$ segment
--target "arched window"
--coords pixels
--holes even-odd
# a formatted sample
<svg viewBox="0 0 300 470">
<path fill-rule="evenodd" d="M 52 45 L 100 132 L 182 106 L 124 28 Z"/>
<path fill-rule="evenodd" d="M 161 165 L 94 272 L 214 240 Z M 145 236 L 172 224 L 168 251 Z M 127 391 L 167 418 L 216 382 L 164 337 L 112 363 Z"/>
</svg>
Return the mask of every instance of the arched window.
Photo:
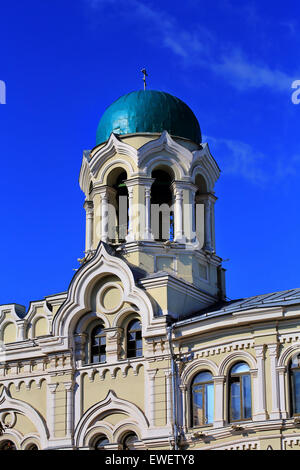
<svg viewBox="0 0 300 470">
<path fill-rule="evenodd" d="M 12 441 L 8 440 L 7 440 L 0 442 L 0 451 L 5 450 L 17 450 L 15 445 Z"/>
<path fill-rule="evenodd" d="M 250 370 L 248 364 L 241 362 L 236 364 L 231 368 L 229 376 L 229 418 L 230 422 L 251 419 L 252 415 L 251 390 L 251 383 Z"/>
<path fill-rule="evenodd" d="M 39 450 L 37 445 L 33 443 L 29 445 L 26 449 L 26 450 L 35 451 Z"/>
<path fill-rule="evenodd" d="M 106 338 L 105 331 L 102 324 L 100 324 L 93 328 L 92 332 L 91 333 L 91 341 L 90 362 L 93 363 L 102 363 L 106 361 Z"/>
<path fill-rule="evenodd" d="M 127 357 L 130 358 L 137 357 L 141 357 L 143 352 L 142 349 L 142 333 L 141 322 L 136 319 L 131 321 L 128 325 L 127 332 Z"/>
<path fill-rule="evenodd" d="M 174 213 L 172 209 L 173 200 L 173 196 L 171 188 L 171 184 L 174 179 L 168 172 L 162 169 L 157 169 L 152 171 L 152 176 L 155 180 L 152 185 L 151 190 L 151 230 L 154 236 L 154 239 L 158 241 L 174 240 Z"/>
<path fill-rule="evenodd" d="M 110 444 L 109 443 L 109 441 L 106 436 L 102 435 L 104 436 L 99 437 L 95 442 L 94 446 L 94 450 L 104 450 L 106 445 Z"/>
<path fill-rule="evenodd" d="M 123 243 L 126 239 L 128 231 L 128 191 L 125 182 L 127 179 L 127 172 L 122 168 L 116 168 L 108 175 L 107 184 L 113 190 L 110 195 L 109 222 L 109 238 L 111 242 L 119 243 Z M 112 205 L 114 208 L 114 214 L 112 211 Z"/>
<path fill-rule="evenodd" d="M 211 373 L 207 371 L 204 371 L 197 374 L 193 380 L 191 387 L 191 410 L 192 426 L 199 426 L 208 424 L 213 422 L 214 418 L 214 389 L 213 378 Z"/>
<path fill-rule="evenodd" d="M 289 374 L 290 386 L 291 406 L 291 416 L 300 415 L 300 354 L 293 357 L 289 365 Z"/>
<path fill-rule="evenodd" d="M 125 450 L 133 450 L 134 448 L 134 444 L 138 441 L 138 437 L 137 436 L 134 432 L 130 432 L 124 437 L 122 445 L 124 451 Z"/>
<path fill-rule="evenodd" d="M 195 194 L 195 226 L 196 236 L 199 242 L 203 243 L 203 248 L 207 248 L 211 247 L 212 243 L 212 222 L 211 213 L 207 206 L 208 196 L 207 186 L 204 178 L 202 175 L 198 174 L 195 179 L 195 186 L 198 188 Z M 210 223 L 210 229 L 205 225 Z M 210 236 L 210 239 L 207 237 Z"/>
</svg>

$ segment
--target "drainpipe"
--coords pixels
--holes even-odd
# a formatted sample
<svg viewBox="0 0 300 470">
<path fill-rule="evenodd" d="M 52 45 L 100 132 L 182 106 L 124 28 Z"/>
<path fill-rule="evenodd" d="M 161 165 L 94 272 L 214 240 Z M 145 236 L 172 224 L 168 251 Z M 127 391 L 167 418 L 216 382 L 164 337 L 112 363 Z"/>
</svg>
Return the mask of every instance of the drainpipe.
<svg viewBox="0 0 300 470">
<path fill-rule="evenodd" d="M 176 388 L 177 390 L 176 383 L 177 374 L 174 352 L 173 353 L 172 337 L 173 325 L 172 325 L 167 328 L 170 354 L 171 364 L 172 391 L 172 406 L 173 424 L 174 446 L 174 450 L 178 450 L 178 438 L 179 436 L 177 422 L 177 411 Z"/>
</svg>

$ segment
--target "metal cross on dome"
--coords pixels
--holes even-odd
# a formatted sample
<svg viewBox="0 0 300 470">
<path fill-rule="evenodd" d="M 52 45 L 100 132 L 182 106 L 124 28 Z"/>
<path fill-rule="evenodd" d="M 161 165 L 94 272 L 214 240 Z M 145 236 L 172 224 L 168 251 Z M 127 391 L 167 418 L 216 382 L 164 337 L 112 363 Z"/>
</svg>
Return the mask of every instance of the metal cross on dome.
<svg viewBox="0 0 300 470">
<path fill-rule="evenodd" d="M 140 71 L 142 72 L 144 76 L 143 75 L 144 86 L 144 90 L 146 90 L 146 77 L 148 76 L 147 72 L 145 68 L 144 68 Z"/>
</svg>

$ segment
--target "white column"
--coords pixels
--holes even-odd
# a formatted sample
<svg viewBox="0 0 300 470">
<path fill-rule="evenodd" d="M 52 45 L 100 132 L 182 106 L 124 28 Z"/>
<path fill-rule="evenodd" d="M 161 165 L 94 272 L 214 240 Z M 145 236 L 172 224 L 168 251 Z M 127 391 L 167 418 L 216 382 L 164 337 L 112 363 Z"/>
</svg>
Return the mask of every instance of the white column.
<svg viewBox="0 0 300 470">
<path fill-rule="evenodd" d="M 27 325 L 27 321 L 23 319 L 21 320 L 17 320 L 17 340 L 19 341 L 23 341 L 25 338 L 25 326 Z"/>
<path fill-rule="evenodd" d="M 215 203 L 217 199 L 215 196 L 211 196 L 212 199 L 211 204 L 211 242 L 212 250 L 214 251 L 216 250 L 215 231 Z"/>
<path fill-rule="evenodd" d="M 65 382 L 64 384 L 66 391 L 66 438 L 70 438 L 72 434 L 73 413 L 73 386 L 72 382 Z"/>
<path fill-rule="evenodd" d="M 47 422 L 49 430 L 50 435 L 50 439 L 55 437 L 55 404 L 55 398 L 56 390 L 58 386 L 58 383 L 54 383 L 52 384 L 47 384 L 48 386 L 48 396 L 47 403 L 48 401 L 47 412 Z"/>
<path fill-rule="evenodd" d="M 257 388 L 253 386 L 253 392 L 257 407 L 256 406 L 255 414 L 253 417 L 253 421 L 261 421 L 267 419 L 266 406 L 266 397 L 265 374 L 265 345 L 254 346 L 257 362 Z"/>
<path fill-rule="evenodd" d="M 129 242 L 134 240 L 133 227 L 133 187 L 129 185 L 128 190 L 128 234 L 126 237 L 126 241 Z"/>
<path fill-rule="evenodd" d="M 204 202 L 205 208 L 205 249 L 208 251 L 212 251 L 211 234 L 211 201 L 208 197 Z"/>
<path fill-rule="evenodd" d="M 224 389 L 225 377 L 223 376 L 215 376 L 214 378 L 213 376 L 214 384 L 214 425 L 213 423 L 214 428 L 217 428 L 224 427 L 225 422 L 224 421 Z"/>
<path fill-rule="evenodd" d="M 107 243 L 108 239 L 108 197 L 106 189 L 101 195 L 101 240 L 106 243 Z"/>
<path fill-rule="evenodd" d="M 172 424 L 172 398 L 171 379 L 171 371 L 169 370 L 167 371 L 165 371 L 166 383 L 166 416 L 167 426 L 171 426 Z"/>
<path fill-rule="evenodd" d="M 148 370 L 149 386 L 149 414 L 150 414 L 149 419 L 150 426 L 154 426 L 155 424 L 155 376 L 157 372 L 157 368 L 152 370 Z"/>
<path fill-rule="evenodd" d="M 284 366 L 280 367 L 277 367 L 278 377 L 279 381 L 280 407 L 281 417 L 282 419 L 286 419 L 288 415 L 286 405 L 286 396 L 285 387 L 286 367 Z"/>
<path fill-rule="evenodd" d="M 172 424 L 172 397 L 171 378 L 171 370 L 170 372 L 169 370 L 165 372 L 166 380 L 166 397 L 167 417 L 167 426 L 171 426 Z"/>
<path fill-rule="evenodd" d="M 196 216 L 195 197 L 197 189 L 191 189 L 191 196 L 190 194 L 191 200 L 191 211 L 189 211 L 189 215 L 191 212 L 191 227 L 190 242 L 195 242 L 197 238 L 196 221 Z"/>
<path fill-rule="evenodd" d="M 74 427 L 75 429 L 82 416 L 83 412 L 82 408 L 83 394 L 83 389 L 82 382 L 83 378 L 79 371 L 78 370 L 75 374 L 74 396 Z"/>
<path fill-rule="evenodd" d="M 106 331 L 107 331 L 106 338 L 107 342 L 106 347 L 106 362 L 109 364 L 114 364 L 119 361 L 120 349 L 121 337 L 122 333 L 122 329 L 118 327 L 114 327 L 116 328 L 107 328 Z"/>
<path fill-rule="evenodd" d="M 147 240 L 152 240 L 153 238 L 152 234 L 151 233 L 151 188 L 146 186 L 145 189 L 145 228 L 144 239 Z"/>
<path fill-rule="evenodd" d="M 270 361 L 271 374 L 272 394 L 272 409 L 270 415 L 270 419 L 280 419 L 281 417 L 279 406 L 279 390 L 278 373 L 276 368 L 277 366 L 278 348 L 278 344 L 269 344 L 268 346 Z"/>
<path fill-rule="evenodd" d="M 181 189 L 176 188 L 175 191 L 175 241 L 182 242 L 184 242 L 183 237 L 183 190 Z"/>
<path fill-rule="evenodd" d="M 187 432 L 188 430 L 188 406 L 187 399 L 188 401 L 187 392 L 187 386 L 185 385 L 180 385 L 181 394 L 182 412 L 182 423 L 184 432 Z"/>
<path fill-rule="evenodd" d="M 84 206 L 84 207 L 86 211 L 86 252 L 92 250 L 93 240 L 93 221 L 94 217 L 93 202 L 91 201 L 85 201 Z"/>
</svg>

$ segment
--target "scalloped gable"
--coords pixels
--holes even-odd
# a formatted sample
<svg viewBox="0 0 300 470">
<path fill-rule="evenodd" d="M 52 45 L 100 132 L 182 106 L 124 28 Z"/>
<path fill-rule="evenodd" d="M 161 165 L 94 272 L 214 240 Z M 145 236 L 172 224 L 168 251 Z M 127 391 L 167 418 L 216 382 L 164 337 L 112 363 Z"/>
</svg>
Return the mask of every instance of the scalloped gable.
<svg viewBox="0 0 300 470">
<path fill-rule="evenodd" d="M 193 179 L 194 179 L 198 169 L 199 173 L 203 174 L 208 184 L 208 190 L 213 193 L 213 188 L 220 175 L 220 171 L 219 167 L 216 162 L 211 153 L 209 147 L 207 143 L 202 143 L 202 149 L 200 150 L 193 151 L 193 158 L 190 169 L 190 173 Z"/>
<path fill-rule="evenodd" d="M 94 256 L 79 269 L 72 279 L 68 292 L 66 300 L 56 314 L 53 320 L 52 330 L 54 335 L 62 337 L 69 338 L 76 324 L 82 315 L 90 310 L 91 292 L 96 282 L 102 277 L 106 275 L 115 275 L 120 279 L 124 292 L 124 301 L 133 304 L 138 308 L 142 321 L 142 325 L 144 334 L 154 315 L 152 305 L 150 300 L 146 293 L 140 288 L 136 287 L 133 274 L 128 265 L 122 260 L 116 256 L 110 255 L 111 250 L 106 244 L 100 242 Z"/>
<path fill-rule="evenodd" d="M 99 182 L 102 183 L 104 174 L 107 169 L 105 163 L 111 158 L 117 154 L 121 156 L 123 155 L 129 157 L 132 161 L 143 173 L 147 173 L 152 162 L 147 162 L 147 158 L 156 153 L 164 151 L 173 156 L 176 163 L 180 165 L 183 177 L 183 175 L 187 176 L 191 167 L 193 160 L 193 153 L 183 146 L 178 143 L 171 137 L 167 131 L 164 131 L 158 139 L 151 140 L 137 150 L 130 145 L 122 141 L 119 137 L 112 133 L 106 144 L 95 152 L 89 161 L 84 153 L 80 174 L 79 183 L 81 188 L 85 194 L 88 194 L 91 178 L 96 176 L 102 166 L 102 171 L 99 177 Z M 128 168 L 129 176 L 133 176 L 135 171 L 132 164 L 128 162 L 125 162 Z"/>
<path fill-rule="evenodd" d="M 193 157 L 192 153 L 185 147 L 179 144 L 171 137 L 167 131 L 164 131 L 158 139 L 152 140 L 148 142 L 138 149 L 138 163 L 141 164 L 148 156 L 163 150 L 175 156 L 180 156 L 183 160 L 187 168 L 192 161 Z"/>
<path fill-rule="evenodd" d="M 38 411 L 30 405 L 20 400 L 11 397 L 11 396 L 5 385 L 0 396 L 0 406 L 1 412 L 8 411 L 14 411 L 24 415 L 28 417 L 32 422 L 35 426 L 39 434 L 42 446 L 46 447 L 49 436 L 49 432 L 46 421 Z"/>
<path fill-rule="evenodd" d="M 130 417 L 133 423 L 138 425 L 144 434 L 147 434 L 149 427 L 149 423 L 146 417 L 139 407 L 133 403 L 118 397 L 113 390 L 109 390 L 108 394 L 104 400 L 96 404 L 86 411 L 86 412 L 82 417 L 76 428 L 74 439 L 77 446 L 84 446 L 84 438 L 92 423 L 98 418 L 111 412 L 121 411 Z"/>
</svg>

